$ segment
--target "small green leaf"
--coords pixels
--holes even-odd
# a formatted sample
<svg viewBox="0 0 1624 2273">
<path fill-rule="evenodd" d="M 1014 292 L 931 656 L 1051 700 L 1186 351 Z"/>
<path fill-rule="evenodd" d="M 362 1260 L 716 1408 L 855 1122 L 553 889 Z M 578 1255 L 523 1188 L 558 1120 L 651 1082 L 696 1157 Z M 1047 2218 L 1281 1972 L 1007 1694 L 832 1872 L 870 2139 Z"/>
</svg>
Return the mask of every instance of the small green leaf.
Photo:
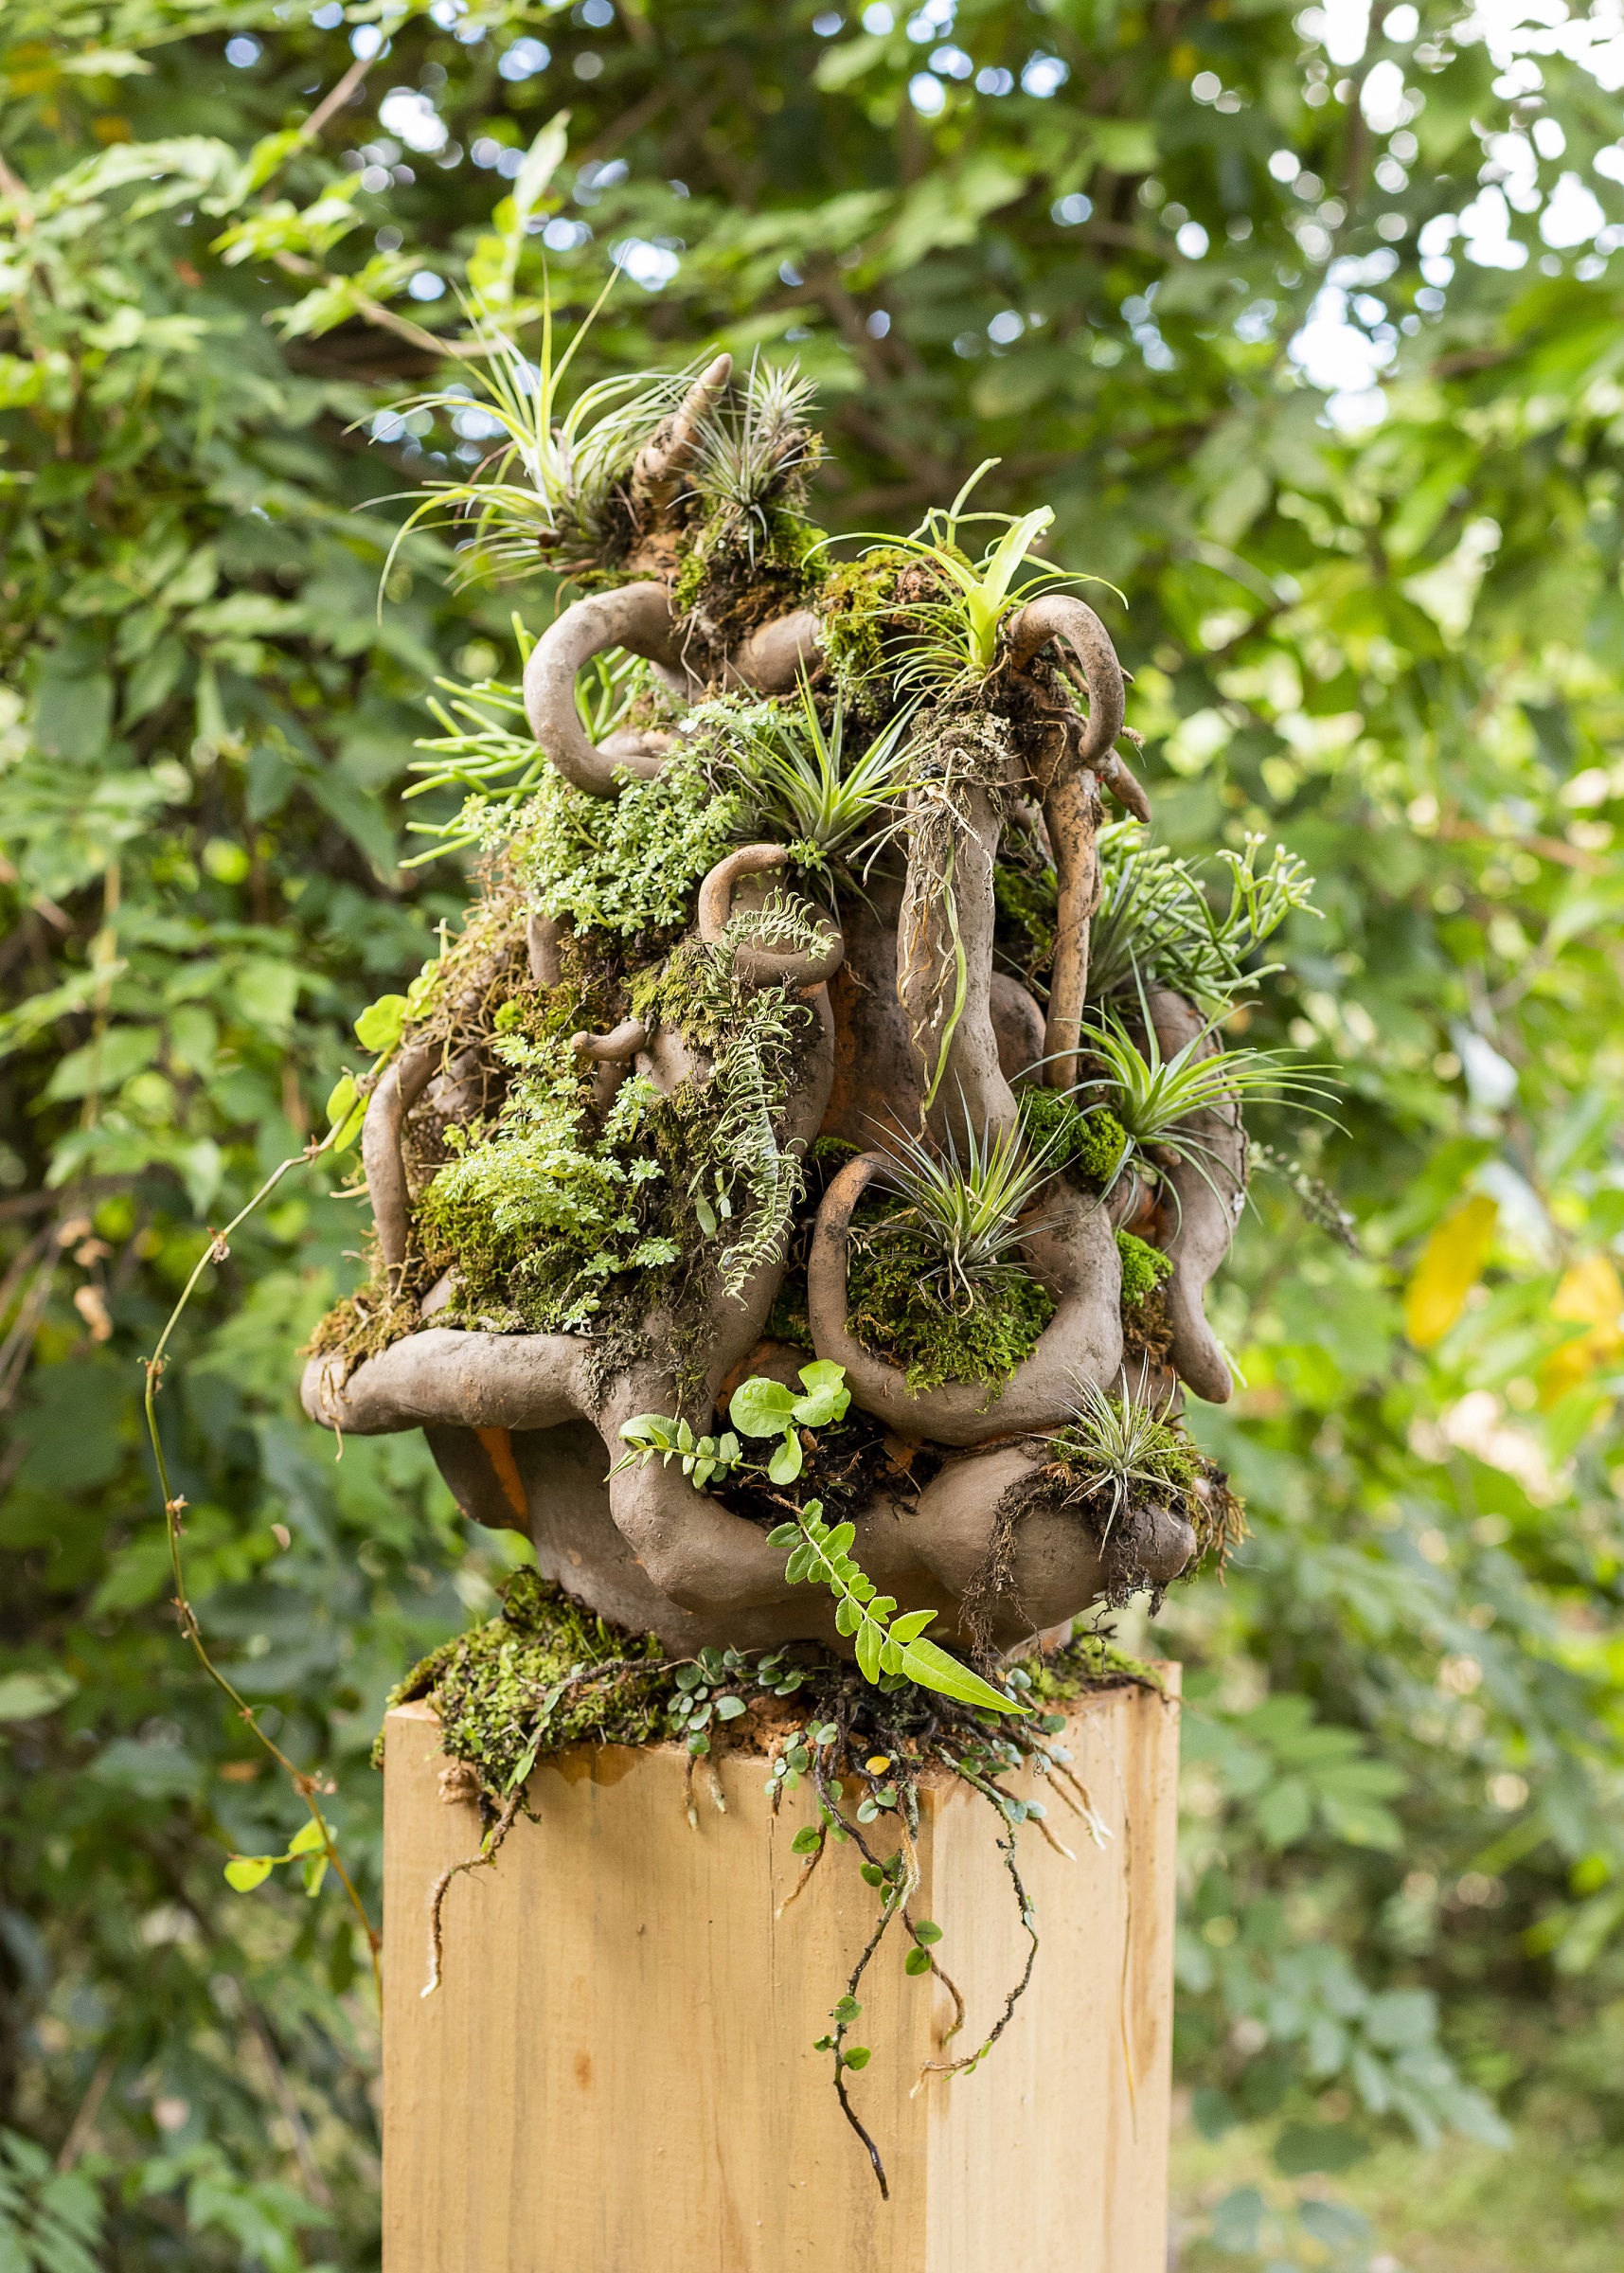
<svg viewBox="0 0 1624 2273">
<path fill-rule="evenodd" d="M 363 1047 L 374 1053 L 391 1051 L 400 1044 L 408 1011 L 407 997 L 402 994 L 387 994 L 381 997 L 361 1013 L 355 1022 L 355 1034 Z"/>
<path fill-rule="evenodd" d="M 861 2003 L 852 1996 L 848 1994 L 841 1997 L 831 2012 L 831 2017 L 841 2024 L 846 2025 L 856 2018 L 863 2009 Z"/>
<path fill-rule="evenodd" d="M 860 2070 L 867 2066 L 872 2056 L 870 2048 L 859 2046 L 852 2048 L 842 2055 L 844 2067 L 855 2070 Z"/>
<path fill-rule="evenodd" d="M 734 1391 L 727 1410 L 734 1427 L 746 1437 L 762 1438 L 780 1435 L 792 1424 L 795 1401 L 792 1392 L 782 1385 L 762 1376 L 751 1376 Z"/>
<path fill-rule="evenodd" d="M 724 1695 L 717 1700 L 715 1709 L 719 1719 L 725 1722 L 733 1720 L 742 1715 L 747 1709 L 744 1701 L 736 1695 Z"/>
<path fill-rule="evenodd" d="M 312 1817 L 300 1827 L 289 1842 L 287 1852 L 288 1859 L 324 1851 L 326 1843 L 321 1825 Z"/>
<path fill-rule="evenodd" d="M 980 1709 L 1007 1713 L 1020 1713 L 1028 1709 L 999 1692 L 969 1668 L 929 1640 L 919 1638 L 903 1649 L 901 1669 L 919 1685 Z"/>
<path fill-rule="evenodd" d="M 266 1856 L 255 1857 L 234 1856 L 224 1865 L 224 1875 L 228 1884 L 236 1890 L 241 1892 L 251 1891 L 262 1884 L 273 1869 L 277 1858 Z"/>
<path fill-rule="evenodd" d="M 891 1639 L 904 1647 L 913 1642 L 933 1623 L 937 1614 L 933 1611 L 919 1611 L 905 1614 L 891 1620 L 889 1632 Z"/>
<path fill-rule="evenodd" d="M 933 1945 L 943 1939 L 943 1929 L 932 1920 L 922 1920 L 916 1923 L 913 1928 L 914 1941 L 920 1945 Z"/>
<path fill-rule="evenodd" d="M 796 1833 L 791 1844 L 791 1852 L 795 1854 L 806 1855 L 819 1851 L 823 1843 L 823 1833 L 820 1827 L 805 1826 Z"/>
<path fill-rule="evenodd" d="M 858 1628 L 855 1635 L 855 1652 L 859 1667 L 866 1680 L 872 1684 L 877 1681 L 881 1669 L 880 1659 L 883 1637 L 881 1629 L 865 1621 Z"/>
<path fill-rule="evenodd" d="M 916 1947 L 908 1951 L 904 1960 L 903 1969 L 906 1976 L 917 1977 L 931 1972 L 932 1960 L 927 1950 Z"/>
<path fill-rule="evenodd" d="M 780 1484 L 791 1482 L 801 1473 L 803 1465 L 803 1452 L 798 1437 L 791 1430 L 785 1436 L 774 1453 L 768 1464 L 768 1473 L 772 1481 Z"/>
<path fill-rule="evenodd" d="M 354 1078 L 345 1074 L 330 1092 L 327 1101 L 329 1127 L 340 1131 L 334 1141 L 334 1152 L 346 1151 L 359 1136 L 365 1119 L 366 1101 L 361 1098 Z"/>
<path fill-rule="evenodd" d="M 885 1882 L 885 1874 L 882 1866 L 866 1862 L 860 1866 L 860 1875 L 868 1886 L 878 1888 Z"/>
<path fill-rule="evenodd" d="M 710 1750 L 710 1741 L 707 1734 L 697 1732 L 688 1736 L 687 1746 L 689 1753 L 697 1757 L 708 1754 Z"/>
<path fill-rule="evenodd" d="M 319 1892 L 329 1867 L 329 1858 L 326 1852 L 306 1856 L 302 1865 L 302 1870 L 307 1896 L 313 1899 Z"/>
<path fill-rule="evenodd" d="M 766 1545 L 776 1548 L 788 1548 L 796 1545 L 801 1536 L 798 1526 L 792 1522 L 778 1525 L 767 1534 Z M 764 1659 L 758 1670 L 760 1679 L 767 1680 L 772 1676 Z"/>
</svg>

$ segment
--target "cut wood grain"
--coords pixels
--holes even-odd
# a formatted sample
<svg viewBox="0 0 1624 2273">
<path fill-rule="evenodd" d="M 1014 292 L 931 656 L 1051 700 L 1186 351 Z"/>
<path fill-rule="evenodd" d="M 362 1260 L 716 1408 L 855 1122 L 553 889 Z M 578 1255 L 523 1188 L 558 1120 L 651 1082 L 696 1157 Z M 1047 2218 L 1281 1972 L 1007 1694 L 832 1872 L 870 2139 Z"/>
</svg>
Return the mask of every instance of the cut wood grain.
<svg viewBox="0 0 1624 2273">
<path fill-rule="evenodd" d="M 1063 1739 L 1109 1836 L 1101 1848 L 1044 1785 L 1051 1823 L 1078 1859 L 1067 1862 L 1026 1825 L 1017 1851 L 1042 1940 L 1031 1987 L 990 2057 L 972 2073 L 919 2081 L 953 2014 L 949 1996 L 929 1978 L 904 1978 L 900 1925 L 871 1965 L 851 2040 L 873 2050 L 849 2090 L 886 2160 L 892 2199 L 882 2202 L 863 2150 L 837 2110 L 827 2054 L 812 2050 L 878 1912 L 849 1848 L 830 1848 L 800 1900 L 776 1915 L 803 1869 L 790 1842 L 814 1811 L 806 1786 L 772 1816 L 759 1758 L 725 1755 L 718 1764 L 728 1813 L 717 1814 L 700 1780 L 700 1831 L 686 1819 L 685 1757 L 677 1748 L 578 1748 L 544 1764 L 494 1866 L 455 1878 L 444 1902 L 443 1984 L 428 1998 L 427 1894 L 444 1869 L 477 1851 L 481 1827 L 473 1804 L 441 1797 L 437 1722 L 425 1705 L 399 1708 L 386 1720 L 384 2273 L 1159 2273 L 1165 2263 L 1177 1707 L 1145 1691 L 1117 1690 L 1083 1702 Z M 968 2024 L 948 2053 L 973 2050 L 1000 2013 L 1027 1952 L 991 1809 L 952 1781 L 924 1802 L 915 1914 L 943 1927 L 937 1953 L 967 1998 Z"/>
</svg>

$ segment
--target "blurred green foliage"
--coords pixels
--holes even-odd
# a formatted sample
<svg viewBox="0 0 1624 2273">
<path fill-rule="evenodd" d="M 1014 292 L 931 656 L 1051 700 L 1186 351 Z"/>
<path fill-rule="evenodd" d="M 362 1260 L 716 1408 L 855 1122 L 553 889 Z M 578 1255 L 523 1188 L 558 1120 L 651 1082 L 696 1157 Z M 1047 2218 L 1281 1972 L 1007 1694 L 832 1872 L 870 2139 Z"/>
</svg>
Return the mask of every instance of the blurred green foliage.
<svg viewBox="0 0 1624 2273">
<path fill-rule="evenodd" d="M 408 981 L 466 894 L 455 862 L 403 875 L 401 791 L 433 677 L 511 673 L 513 600 L 534 630 L 553 606 L 545 585 L 452 592 L 442 541 L 414 531 L 377 591 L 402 490 L 481 453 L 479 419 L 389 412 L 437 379 L 462 281 L 591 298 L 616 248 L 627 268 L 582 358 L 584 378 L 723 346 L 795 352 L 824 390 L 826 519 L 904 529 L 994 452 L 986 503 L 1056 509 L 1050 558 L 1105 579 L 1163 837 L 1179 852 L 1276 836 L 1318 871 L 1323 922 L 1294 916 L 1245 1031 L 1342 1061 L 1341 1129 L 1279 1117 L 1217 1317 L 1245 1387 L 1194 1424 L 1248 1494 L 1254 1533 L 1227 1579 L 1174 1597 L 1154 1636 L 1189 1669 L 1180 2061 L 1207 2157 L 1180 2228 L 1190 2265 L 1365 2267 L 1384 2243 L 1353 2199 L 1406 2136 L 1544 2140 L 1544 2262 L 1589 2267 L 1616 2234 L 1624 1906 L 1620 1619 L 1618 968 L 1624 725 L 1617 51 L 1610 19 L 1420 9 L 982 0 L 815 14 L 811 0 L 465 1 L 10 0 L 0 24 L 0 643 L 1 1392 L 9 1406 L 0 1509 L 0 2260 L 27 2267 L 363 2267 L 376 2260 L 375 2026 L 342 1897 L 224 1888 L 225 1853 L 279 1852 L 301 1818 L 179 1646 L 154 1488 L 137 1439 L 138 1365 L 206 1237 L 320 1115 L 364 1003 Z M 208 1277 L 160 1404 L 205 1631 L 289 1750 L 336 1784 L 330 1807 L 376 1905 L 378 1790 L 364 1763 L 384 1691 L 417 1655 L 488 1606 L 503 1543 L 466 1543 L 419 1443 L 318 1441 L 290 1403 L 298 1341 L 353 1268 L 358 1212 L 320 1169 L 292 1182 Z M 525 229 L 493 211 L 540 128 L 567 107 L 569 156 Z M 1354 1215 L 1358 1254 L 1328 1234 L 1309 1173 Z M 1486 2228 L 1469 2262 L 1510 2265 Z"/>
</svg>

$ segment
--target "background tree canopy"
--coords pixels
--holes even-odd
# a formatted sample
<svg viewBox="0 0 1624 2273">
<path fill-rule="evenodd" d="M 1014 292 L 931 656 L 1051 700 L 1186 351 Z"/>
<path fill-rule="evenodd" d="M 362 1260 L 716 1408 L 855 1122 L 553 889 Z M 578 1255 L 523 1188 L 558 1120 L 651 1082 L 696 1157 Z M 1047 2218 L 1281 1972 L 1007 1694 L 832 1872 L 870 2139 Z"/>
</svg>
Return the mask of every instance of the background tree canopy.
<svg viewBox="0 0 1624 2273">
<path fill-rule="evenodd" d="M 1104 579 L 1163 837 L 1177 850 L 1278 837 L 1317 870 L 1323 919 L 1294 918 L 1248 1035 L 1341 1061 L 1340 1128 L 1280 1118 L 1217 1315 L 1246 1387 L 1193 1423 L 1249 1495 L 1254 1535 L 1227 1578 L 1175 1595 L 1151 1638 L 1190 1669 L 1180 2070 L 1193 2096 L 1178 2219 L 1187 2266 L 1612 2266 L 1624 2215 L 1624 1780 L 1619 1277 L 1617 809 L 1624 805 L 1621 538 L 1624 30 L 1610 0 L 1283 8 L 1259 0 L 949 0 L 815 13 L 809 0 L 9 0 L 0 22 L 0 405 L 5 682 L 0 689 L 0 1208 L 3 1603 L 0 1613 L 0 2264 L 50 2268 L 362 2267 L 376 2261 L 375 2046 L 364 1947 L 339 1897 L 226 1889 L 224 1854 L 279 1850 L 301 1813 L 176 1640 L 160 1509 L 138 1439 L 138 1361 L 216 1224 L 319 1121 L 366 1002 L 410 978 L 465 897 L 455 860 L 402 870 L 403 827 L 452 806 L 402 800 L 433 681 L 515 675 L 512 618 L 548 620 L 548 585 L 452 587 L 447 544 L 417 530 L 378 585 L 403 490 L 481 451 L 482 418 L 396 409 L 437 380 L 467 283 L 581 310 L 622 262 L 581 376 L 727 349 L 797 355 L 823 390 L 819 512 L 841 528 L 908 527 L 991 455 L 985 502 L 1057 509 L 1052 558 Z M 298 1342 L 354 1266 L 362 1226 L 324 1164 L 291 1180 L 206 1278 L 161 1405 L 205 1629 L 289 1752 L 333 1778 L 332 1810 L 375 1904 L 379 1790 L 366 1759 L 385 1691 L 419 1653 L 489 1607 L 509 1535 L 469 1543 L 417 1442 L 352 1441 L 339 1464 L 291 1405 Z M 524 151 L 564 110 L 568 148 L 527 213 L 512 205 Z"/>
</svg>

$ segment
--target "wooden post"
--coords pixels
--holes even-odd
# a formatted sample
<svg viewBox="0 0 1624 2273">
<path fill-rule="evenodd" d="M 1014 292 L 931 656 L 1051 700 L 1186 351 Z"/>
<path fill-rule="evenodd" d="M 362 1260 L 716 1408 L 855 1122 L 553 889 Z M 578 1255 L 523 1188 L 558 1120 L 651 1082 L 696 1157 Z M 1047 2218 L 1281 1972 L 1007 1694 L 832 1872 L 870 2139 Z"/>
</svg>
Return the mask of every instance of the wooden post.
<svg viewBox="0 0 1624 2273">
<path fill-rule="evenodd" d="M 850 2041 L 871 2047 L 872 2063 L 848 2080 L 853 2103 L 884 2156 L 888 2203 L 834 2099 L 829 2055 L 812 2049 L 879 1914 L 851 1848 L 830 1846 L 800 1899 L 775 1915 L 804 1868 L 790 1840 L 814 1812 L 806 1785 L 772 1817 L 758 1756 L 723 1756 L 723 1817 L 697 1777 L 698 1832 L 686 1820 L 685 1755 L 676 1748 L 578 1748 L 544 1764 L 494 1866 L 454 1879 L 444 1905 L 442 1985 L 427 1998 L 427 1895 L 437 1874 L 479 1847 L 476 1809 L 441 1796 L 437 1720 L 426 1705 L 402 1707 L 386 1720 L 384 2273 L 1160 2273 L 1166 2250 L 1177 1707 L 1144 1690 L 1119 1689 L 1081 1702 L 1063 1739 L 1109 1835 L 1102 1848 L 1045 1786 L 1050 1823 L 1078 1859 L 1067 1862 L 1027 1823 L 1016 1852 L 1042 1938 L 1030 1989 L 985 2062 L 967 2075 L 919 2077 L 952 2015 L 949 1996 L 929 1977 L 904 1978 L 900 1924 L 869 1967 Z M 969 2020 L 947 2055 L 973 2050 L 997 2019 L 1028 1953 L 991 1808 L 947 1779 L 923 1806 L 915 1914 L 943 1927 L 937 1954 L 966 1996 Z"/>
</svg>

